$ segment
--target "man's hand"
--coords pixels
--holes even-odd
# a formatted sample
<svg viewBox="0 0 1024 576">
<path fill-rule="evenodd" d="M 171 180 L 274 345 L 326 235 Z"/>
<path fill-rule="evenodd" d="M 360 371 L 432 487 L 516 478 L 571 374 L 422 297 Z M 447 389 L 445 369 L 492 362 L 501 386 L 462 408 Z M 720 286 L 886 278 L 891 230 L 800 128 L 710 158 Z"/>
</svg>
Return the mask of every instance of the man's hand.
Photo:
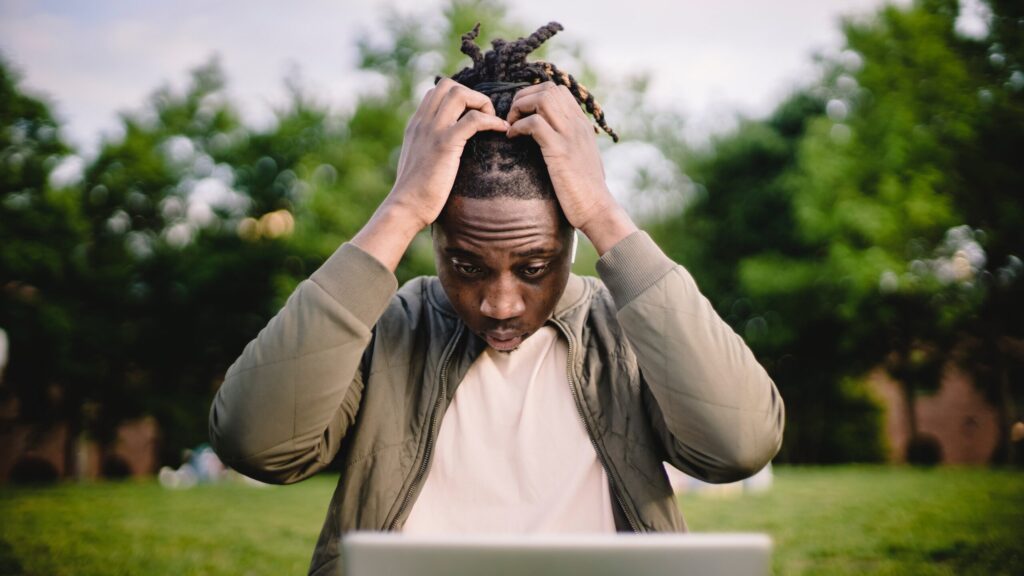
<svg viewBox="0 0 1024 576">
<path fill-rule="evenodd" d="M 454 183 L 463 150 L 468 139 L 480 131 L 507 131 L 509 124 L 503 119 L 497 117 L 492 102 L 486 95 L 472 90 L 448 78 L 444 78 L 427 93 L 418 109 L 407 125 L 399 161 L 395 186 L 387 201 L 406 205 L 418 217 L 421 228 L 433 222 L 443 208 Z"/>
<path fill-rule="evenodd" d="M 444 206 L 452 188 L 466 141 L 479 131 L 507 131 L 509 124 L 497 116 L 489 98 L 446 77 L 427 93 L 406 128 L 394 187 L 371 219 L 351 241 L 394 271 L 414 235 L 437 218 Z"/>
<path fill-rule="evenodd" d="M 508 117 L 510 128 L 507 133 L 509 137 L 528 135 L 533 137 L 539 144 L 559 202 L 566 217 L 573 226 L 583 231 L 601 255 L 638 228 L 614 199 L 607 187 L 603 167 L 592 124 L 568 88 L 549 81 L 524 88 L 515 95 Z"/>
</svg>

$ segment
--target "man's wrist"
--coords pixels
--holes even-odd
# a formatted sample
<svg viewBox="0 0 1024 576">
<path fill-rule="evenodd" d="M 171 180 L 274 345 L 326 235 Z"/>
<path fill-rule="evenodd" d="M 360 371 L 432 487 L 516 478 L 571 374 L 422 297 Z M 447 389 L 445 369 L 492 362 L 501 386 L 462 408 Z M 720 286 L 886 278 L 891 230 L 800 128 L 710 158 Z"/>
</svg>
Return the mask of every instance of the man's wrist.
<svg viewBox="0 0 1024 576">
<path fill-rule="evenodd" d="M 394 273 L 406 250 L 414 237 L 424 226 L 413 211 L 397 202 L 385 200 L 378 208 L 370 220 L 350 242 L 375 258 Z"/>
<path fill-rule="evenodd" d="M 594 246 L 600 256 L 602 256 L 622 240 L 637 231 L 639 229 L 622 207 L 612 200 L 609 208 L 601 210 L 580 229 Z"/>
</svg>

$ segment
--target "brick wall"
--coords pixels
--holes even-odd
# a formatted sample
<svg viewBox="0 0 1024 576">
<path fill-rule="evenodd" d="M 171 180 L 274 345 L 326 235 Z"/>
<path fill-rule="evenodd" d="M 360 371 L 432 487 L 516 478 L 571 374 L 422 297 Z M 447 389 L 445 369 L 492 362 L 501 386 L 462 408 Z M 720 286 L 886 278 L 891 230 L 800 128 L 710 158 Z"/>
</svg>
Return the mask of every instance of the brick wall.
<svg viewBox="0 0 1024 576">
<path fill-rule="evenodd" d="M 950 362 L 944 369 L 939 390 L 931 394 L 919 393 L 915 402 L 915 412 L 920 433 L 934 437 L 942 448 L 943 464 L 983 465 L 988 463 L 998 445 L 998 413 L 975 388 L 970 377 Z M 878 368 L 869 375 L 870 385 L 882 399 L 886 409 L 886 434 L 890 447 L 889 461 L 904 462 L 909 433 L 906 415 L 906 399 L 899 383 L 889 377 L 884 369 Z"/>
</svg>

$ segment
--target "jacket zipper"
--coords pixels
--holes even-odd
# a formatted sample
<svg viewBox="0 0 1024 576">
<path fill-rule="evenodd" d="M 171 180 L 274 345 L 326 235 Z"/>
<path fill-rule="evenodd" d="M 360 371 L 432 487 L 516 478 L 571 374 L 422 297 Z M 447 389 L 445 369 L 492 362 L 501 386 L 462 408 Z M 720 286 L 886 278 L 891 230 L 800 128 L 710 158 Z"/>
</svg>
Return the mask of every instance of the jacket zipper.
<svg viewBox="0 0 1024 576">
<path fill-rule="evenodd" d="M 600 463 L 608 476 L 612 481 L 612 492 L 630 525 L 630 527 L 634 533 L 639 533 L 639 523 L 631 508 L 627 507 L 620 493 L 619 488 L 622 484 L 620 479 L 615 475 L 607 463 L 605 455 L 595 439 L 592 429 L 583 412 L 582 401 L 577 390 L 577 381 L 575 375 L 575 348 L 574 341 L 567 328 L 560 322 L 553 319 L 552 321 L 564 334 L 568 343 L 567 368 L 567 373 L 569 380 L 569 386 L 576 405 L 578 416 L 582 422 Z"/>
<path fill-rule="evenodd" d="M 430 427 L 422 461 L 413 481 L 404 496 L 400 506 L 388 529 L 392 531 L 396 530 L 399 522 L 408 508 L 414 492 L 418 490 L 424 478 L 429 467 L 429 460 L 432 454 L 433 445 L 436 439 L 438 414 L 447 397 L 448 371 L 450 360 L 462 332 L 461 324 L 457 329 L 454 337 L 450 342 L 441 359 L 440 384 L 440 394 L 434 406 L 430 419 Z"/>
</svg>

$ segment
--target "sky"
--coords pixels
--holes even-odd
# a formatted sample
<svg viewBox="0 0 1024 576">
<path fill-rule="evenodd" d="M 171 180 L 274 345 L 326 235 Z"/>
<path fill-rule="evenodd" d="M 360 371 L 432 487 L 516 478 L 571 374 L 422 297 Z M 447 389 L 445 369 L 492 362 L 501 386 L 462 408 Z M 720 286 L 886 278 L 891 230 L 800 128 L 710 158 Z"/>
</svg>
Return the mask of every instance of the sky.
<svg viewBox="0 0 1024 576">
<path fill-rule="evenodd" d="M 148 1 L 111 0 L 81 1 L 0 0 L 0 53 L 22 74 L 24 87 L 49 99 L 65 126 L 64 136 L 87 155 L 96 149 L 101 135 L 116 133 L 118 111 L 138 109 L 149 94 L 162 85 L 183 86 L 190 70 L 217 54 L 228 77 L 230 93 L 251 125 L 270 123 L 274 106 L 285 101 L 284 78 L 299 71 L 304 85 L 338 110 L 346 110 L 365 87 L 366 77 L 356 73 L 356 38 L 377 28 L 391 9 L 406 13 L 438 13 L 440 0 L 349 1 L 295 0 L 287 3 L 258 0 L 210 2 L 204 0 Z M 629 0 L 518 0 L 509 7 L 509 16 L 529 29 L 555 19 L 567 28 L 550 42 L 581 45 L 585 57 L 601 75 L 619 78 L 642 70 L 650 74 L 652 101 L 685 114 L 690 138 L 699 139 L 723 128 L 735 115 L 762 116 L 814 72 L 812 54 L 840 49 L 840 16 L 868 14 L 883 3 L 879 0 L 775 0 L 767 3 L 750 0 Z"/>
</svg>

